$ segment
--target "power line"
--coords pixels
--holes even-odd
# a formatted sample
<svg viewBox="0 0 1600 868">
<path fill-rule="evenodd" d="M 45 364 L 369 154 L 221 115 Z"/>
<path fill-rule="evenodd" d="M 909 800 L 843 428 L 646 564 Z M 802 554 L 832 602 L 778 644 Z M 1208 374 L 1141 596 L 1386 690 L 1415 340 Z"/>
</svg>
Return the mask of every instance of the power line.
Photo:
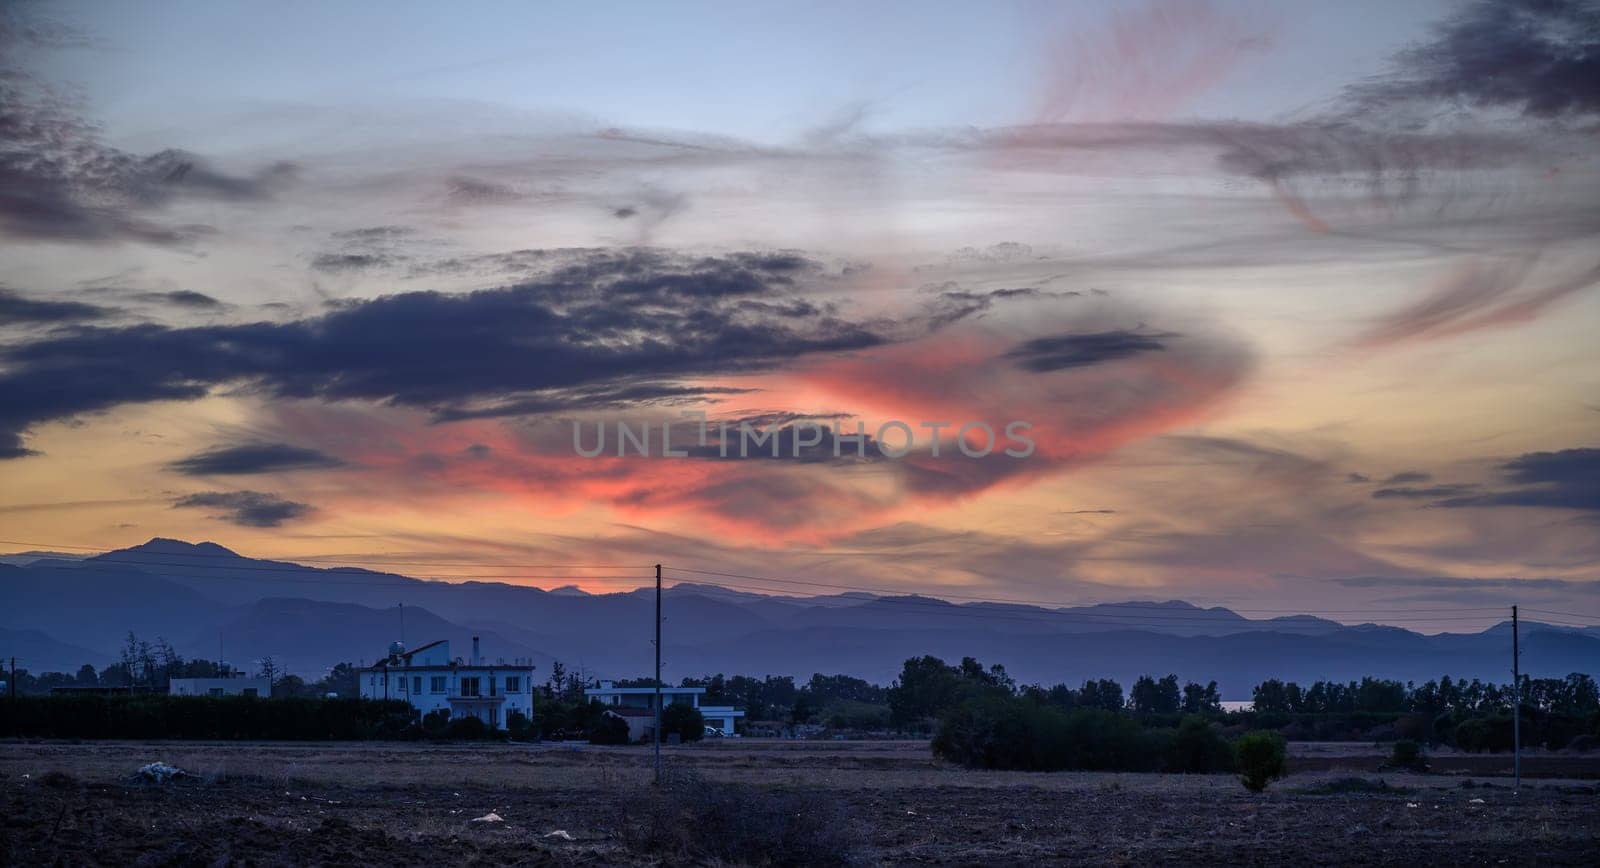
<svg viewBox="0 0 1600 868">
<path fill-rule="evenodd" d="M 686 568 L 667 567 L 668 570 L 695 574 L 852 591 L 904 596 L 910 593 L 905 589 L 834 584 Z M 1416 612 L 1463 612 L 1474 611 L 1497 612 L 1504 611 L 1504 607 L 1448 607 L 1401 609 L 1325 610 L 1320 613 L 1308 612 L 1302 609 L 1250 609 L 1223 607 L 1234 613 L 1268 614 L 1300 614 L 1314 616 L 1321 614 L 1369 614 L 1388 615 Z M 1074 608 L 1118 608 L 1148 610 L 1156 608 L 1130 604 L 1076 604 L 1059 601 L 1013 599 L 948 593 L 942 590 L 933 590 L 925 593 L 934 596 L 987 602 Z M 1156 609 L 1157 615 L 1163 610 Z"/>
<path fill-rule="evenodd" d="M 648 564 L 577 564 L 477 562 L 401 561 L 384 560 L 375 562 L 391 565 L 408 566 L 461 566 L 491 568 L 573 568 L 598 569 L 609 568 L 648 571 L 652 567 Z M 100 555 L 138 551 L 134 548 L 109 550 L 102 547 L 95 547 L 0 540 L 0 544 L 32 547 L 33 550 L 64 549 L 93 552 Z M 218 555 L 195 552 L 160 552 L 159 557 L 180 557 L 226 561 L 239 560 L 263 560 L 235 554 Z M 333 556 L 295 556 L 300 560 L 327 559 Z M 364 567 L 336 566 L 318 568 L 331 569 L 367 569 Z M 14 552 L 9 554 L 26 554 L 30 552 Z M 294 563 L 293 559 L 279 563 Z M 352 561 L 360 558 L 345 558 Z"/>
<path fill-rule="evenodd" d="M 1545 610 L 1527 607 L 1523 607 L 1523 611 L 1535 612 L 1548 615 L 1553 615 L 1575 619 L 1595 620 L 1596 624 L 1600 624 L 1600 615 L 1580 613 Z"/>
<path fill-rule="evenodd" d="M 1037 624 L 1056 618 L 1063 618 L 1085 622 L 1090 626 L 1163 627 L 1174 621 L 1191 624 L 1223 627 L 1248 625 L 1272 631 L 1304 634 L 1317 629 L 1306 625 L 1282 625 L 1260 620 L 1243 619 L 1244 623 L 1192 618 L 1105 614 L 1043 609 L 1030 613 L 1001 610 L 980 609 L 928 599 L 905 597 L 877 598 L 870 602 L 877 604 L 923 607 L 943 615 L 1026 622 Z M 1467 617 L 1439 617 L 1406 619 L 1411 623 L 1458 622 L 1466 621 L 1492 626 L 1493 616 L 1471 616 Z M 779 590 L 766 586 L 726 583 L 724 587 L 737 590 L 764 592 Z"/>
<path fill-rule="evenodd" d="M 891 595 L 876 602 L 936 608 L 946 613 L 1035 622 L 1043 617 L 1064 616 L 1087 621 L 1128 621 L 1130 626 L 1152 626 L 1162 622 L 1218 624 L 1213 616 L 1203 611 L 1176 612 L 1133 604 L 1072 604 L 1059 601 L 989 597 L 934 590 L 930 595 L 982 602 L 1069 608 L 1073 611 L 1042 609 L 1032 612 L 981 611 L 935 599 L 910 598 L 907 589 L 839 584 L 688 568 L 668 567 L 680 573 L 767 583 Z M 343 581 L 326 575 L 368 568 L 345 566 L 314 566 L 249 563 L 240 564 L 241 556 L 170 552 L 160 557 L 188 557 L 227 562 L 216 567 L 143 558 L 121 559 L 103 555 L 81 563 L 90 568 L 104 564 L 135 567 L 148 574 L 169 579 L 216 579 L 254 581 L 250 577 L 199 572 L 167 573 L 148 568 L 167 567 L 189 571 L 216 569 L 273 574 L 323 573 L 314 577 L 260 579 L 264 582 L 371 587 L 439 588 L 457 583 L 403 577 L 403 581 Z M 1338 620 L 1331 616 L 1373 615 L 1415 623 L 1478 621 L 1493 620 L 1490 616 L 1454 616 L 1454 613 L 1502 611 L 1499 607 L 1457 607 L 1327 610 L 1312 613 L 1301 609 L 1249 609 L 1225 607 L 1234 614 L 1294 614 Z M 652 576 L 632 572 L 597 575 L 559 574 L 447 574 L 437 578 L 464 581 L 502 581 L 528 579 L 648 580 Z M 649 569 L 615 564 L 523 565 L 452 562 L 448 565 L 509 569 L 548 567 L 587 571 Z M 1310 627 L 1245 618 L 1249 623 L 1286 632 L 1305 632 Z M 764 593 L 787 593 L 790 589 L 767 586 L 741 588 Z M 1575 618 L 1593 617 L 1576 613 L 1545 611 L 1547 615 Z M 50 544 L 0 540 L 0 544 L 23 546 L 46 546 Z M 1451 613 L 1452 617 L 1416 617 L 1424 613 Z M 1135 614 L 1099 611 L 1104 609 L 1132 610 Z M 54 546 L 102 552 L 85 546 Z M 726 581 L 724 586 L 742 589 Z M 1558 626 L 1590 626 L 1557 623 Z"/>
<path fill-rule="evenodd" d="M 201 572 L 180 573 L 146 569 L 139 571 L 153 577 L 181 580 L 215 580 L 280 584 L 339 585 L 361 587 L 399 587 L 423 590 L 439 589 L 457 586 L 463 582 L 408 578 L 403 581 L 355 581 L 321 577 L 282 577 L 262 578 Z M 544 575 L 531 574 L 492 576 L 450 576 L 446 578 L 468 581 L 490 580 L 499 581 L 524 578 L 573 580 L 586 578 L 611 580 L 646 579 L 644 575 L 581 576 L 568 573 Z M 141 567 L 152 565 L 147 562 L 113 564 Z M 206 568 L 180 564 L 168 566 L 198 570 Z M 304 571 L 281 569 L 263 572 L 295 573 Z"/>
</svg>

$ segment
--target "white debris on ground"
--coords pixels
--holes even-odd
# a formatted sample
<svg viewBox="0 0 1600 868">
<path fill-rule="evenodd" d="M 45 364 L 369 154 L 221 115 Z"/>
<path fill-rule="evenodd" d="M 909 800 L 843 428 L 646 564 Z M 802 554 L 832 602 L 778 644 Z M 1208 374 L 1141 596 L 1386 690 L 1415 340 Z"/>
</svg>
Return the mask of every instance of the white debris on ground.
<svg viewBox="0 0 1600 868">
<path fill-rule="evenodd" d="M 505 821 L 498 813 L 491 812 L 482 816 L 474 818 L 469 822 L 473 823 L 501 823 Z"/>
<path fill-rule="evenodd" d="M 164 783 L 174 780 L 190 777 L 189 773 L 181 769 L 163 762 L 154 762 L 141 767 L 137 772 L 137 776 L 147 781 L 155 783 Z"/>
<path fill-rule="evenodd" d="M 1474 798 L 1469 800 L 1469 804 L 1485 804 L 1485 800 L 1481 798 Z"/>
<path fill-rule="evenodd" d="M 554 838 L 565 841 L 571 841 L 575 840 L 571 834 L 565 830 L 558 829 L 545 834 L 543 838 Z"/>
</svg>

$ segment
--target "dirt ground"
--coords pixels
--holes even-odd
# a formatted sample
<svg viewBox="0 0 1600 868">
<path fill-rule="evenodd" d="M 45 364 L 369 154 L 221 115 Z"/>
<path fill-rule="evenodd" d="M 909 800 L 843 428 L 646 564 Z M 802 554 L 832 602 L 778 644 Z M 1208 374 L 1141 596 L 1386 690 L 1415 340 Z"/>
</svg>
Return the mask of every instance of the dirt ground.
<svg viewBox="0 0 1600 868">
<path fill-rule="evenodd" d="M 851 835 L 850 860 L 861 864 L 1426 864 L 1595 864 L 1600 848 L 1600 756 L 1542 755 L 1526 759 L 1534 774 L 1517 793 L 1505 777 L 1510 757 L 1435 756 L 1433 775 L 1377 773 L 1380 755 L 1368 745 L 1293 745 L 1290 776 L 1260 795 L 1249 794 L 1230 776 L 977 772 L 935 761 L 924 742 L 799 742 L 730 740 L 663 749 L 668 770 L 691 770 L 706 788 L 731 788 L 745 799 L 775 792 L 805 793 L 836 806 Z M 627 832 L 648 792 L 651 758 L 648 749 L 560 745 L 265 744 L 0 742 L 0 858 L 7 864 L 213 865 L 218 864 L 676 864 L 700 860 L 695 855 L 648 853 Z M 158 760 L 184 768 L 192 777 L 162 785 L 133 782 L 135 769 Z M 470 822 L 493 811 L 503 822 Z M 1336 781 L 1361 778 L 1360 792 Z"/>
</svg>

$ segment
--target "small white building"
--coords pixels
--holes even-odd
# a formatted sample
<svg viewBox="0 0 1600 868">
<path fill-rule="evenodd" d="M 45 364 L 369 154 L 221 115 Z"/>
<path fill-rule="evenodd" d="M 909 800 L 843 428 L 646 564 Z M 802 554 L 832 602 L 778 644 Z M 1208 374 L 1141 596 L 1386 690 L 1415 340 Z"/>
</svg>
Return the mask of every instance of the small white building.
<svg viewBox="0 0 1600 868">
<path fill-rule="evenodd" d="M 598 687 L 585 689 L 586 697 L 597 700 L 628 722 L 630 729 L 630 740 L 638 740 L 650 736 L 654 726 L 655 699 L 657 687 L 616 687 L 612 681 L 600 681 Z M 672 687 L 662 686 L 659 691 L 663 705 L 684 704 L 699 709 L 706 725 L 728 736 L 735 735 L 735 721 L 744 717 L 745 711 L 731 706 L 703 705 L 700 700 L 705 692 L 704 687 Z M 640 709 L 649 714 L 639 714 Z"/>
<path fill-rule="evenodd" d="M 271 681 L 266 678 L 253 678 L 237 676 L 214 678 L 174 678 L 169 680 L 169 694 L 180 696 L 234 696 L 271 698 Z"/>
<path fill-rule="evenodd" d="M 448 640 L 439 640 L 407 650 L 398 642 L 391 646 L 388 657 L 373 666 L 360 670 L 358 677 L 362 699 L 407 700 L 422 716 L 441 709 L 448 710 L 452 719 L 476 717 L 492 728 L 504 728 L 510 713 L 517 712 L 530 720 L 533 716 L 534 668 L 529 660 L 487 662 L 481 656 L 478 638 L 474 636 L 472 655 L 467 659 L 452 657 Z"/>
</svg>

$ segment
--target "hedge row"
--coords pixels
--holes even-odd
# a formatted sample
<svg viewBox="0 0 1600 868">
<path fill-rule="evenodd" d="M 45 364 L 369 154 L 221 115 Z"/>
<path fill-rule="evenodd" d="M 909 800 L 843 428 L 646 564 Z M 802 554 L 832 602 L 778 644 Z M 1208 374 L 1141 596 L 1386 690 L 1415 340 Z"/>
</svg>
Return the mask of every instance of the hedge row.
<svg viewBox="0 0 1600 868">
<path fill-rule="evenodd" d="M 1217 728 L 1198 716 L 1184 719 L 1177 728 L 1145 727 L 1128 714 L 1092 708 L 1063 710 L 1008 696 L 992 694 L 967 700 L 943 716 L 931 746 L 937 755 L 976 768 L 1045 771 L 1068 770 L 1152 771 L 1207 773 L 1230 771 L 1233 767 L 1233 750 Z"/>
<path fill-rule="evenodd" d="M 415 738 L 421 734 L 413 708 L 403 701 L 321 698 L 262 699 L 242 697 L 199 697 L 160 695 L 84 695 L 80 696 L 30 696 L 0 699 L 0 735 L 57 738 L 117 739 L 290 740 L 355 740 Z"/>
</svg>

